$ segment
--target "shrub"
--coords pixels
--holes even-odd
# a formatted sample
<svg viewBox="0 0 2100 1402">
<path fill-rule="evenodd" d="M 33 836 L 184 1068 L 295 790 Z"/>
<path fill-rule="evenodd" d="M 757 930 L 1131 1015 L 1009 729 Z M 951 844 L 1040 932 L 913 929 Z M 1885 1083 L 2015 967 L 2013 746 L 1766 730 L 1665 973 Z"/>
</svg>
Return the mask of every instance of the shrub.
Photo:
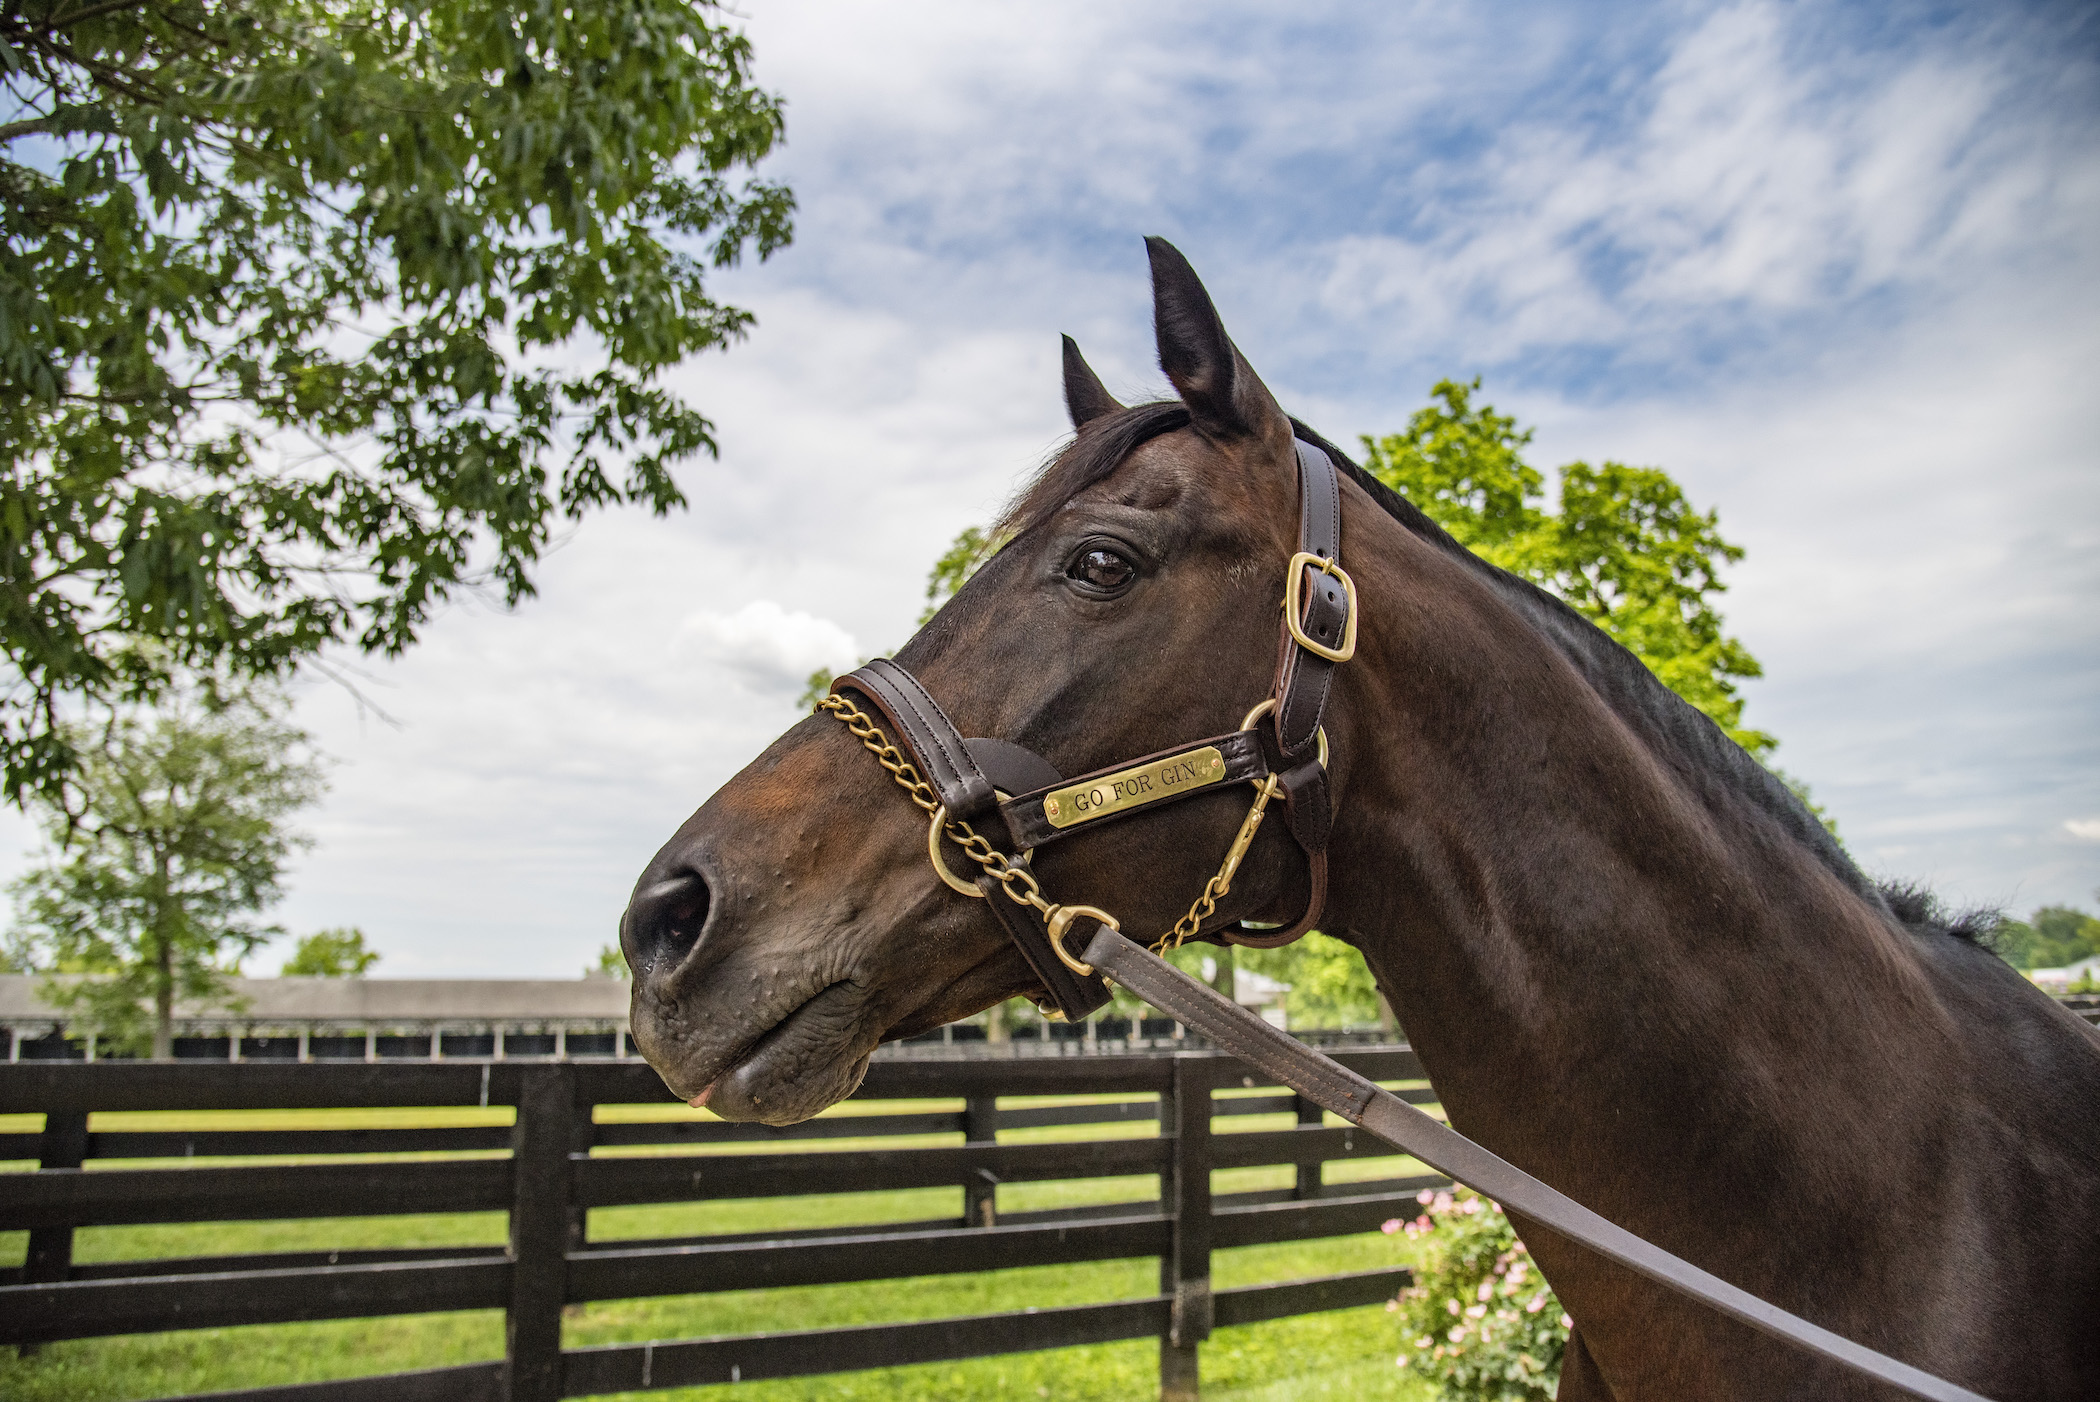
<svg viewBox="0 0 2100 1402">
<path fill-rule="evenodd" d="M 1397 1363 L 1439 1383 L 1442 1397 L 1457 1402 L 1552 1402 L 1571 1321 L 1499 1206 L 1465 1189 L 1454 1192 L 1422 1191 L 1417 1200 L 1424 1210 L 1417 1218 L 1384 1223 L 1387 1234 L 1402 1234 L 1426 1244 L 1412 1284 L 1388 1306 L 1402 1316 L 1404 1342 Z"/>
</svg>

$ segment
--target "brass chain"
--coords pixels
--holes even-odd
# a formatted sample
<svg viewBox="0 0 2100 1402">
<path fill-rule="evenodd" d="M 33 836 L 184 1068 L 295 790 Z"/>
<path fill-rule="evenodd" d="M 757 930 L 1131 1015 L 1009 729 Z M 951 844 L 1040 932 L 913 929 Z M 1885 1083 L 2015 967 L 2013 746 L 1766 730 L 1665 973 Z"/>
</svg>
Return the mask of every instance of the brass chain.
<svg viewBox="0 0 2100 1402">
<path fill-rule="evenodd" d="M 1279 791 L 1273 777 L 1260 784 L 1256 798 L 1220 868 L 1184 916 L 1151 946 L 1162 957 L 1199 933 L 1203 922 L 1215 913 L 1217 901 L 1228 894 L 1234 874 L 1255 836 L 1271 798 Z M 941 808 L 940 799 L 902 752 L 897 749 L 878 725 L 852 702 L 835 693 L 821 699 L 817 706 L 845 724 L 920 809 L 930 816 Z M 1040 885 L 1026 868 L 1015 866 L 966 822 L 948 821 L 942 830 L 974 861 L 999 882 L 1004 893 L 1017 904 L 1033 906 L 1047 918 L 1060 909 L 1043 896 Z"/>
<path fill-rule="evenodd" d="M 847 726 L 919 808 L 930 816 L 942 807 L 938 796 L 874 721 L 845 698 L 832 693 L 817 704 Z M 942 831 L 991 876 L 1000 882 L 1003 893 L 1017 904 L 1032 906 L 1047 916 L 1056 908 L 1043 895 L 1039 884 L 1028 869 L 1014 865 L 966 822 L 949 820 Z"/>
<path fill-rule="evenodd" d="M 1259 785 L 1257 796 L 1218 871 L 1207 883 L 1202 893 L 1182 918 L 1154 944 L 1153 951 L 1163 957 L 1199 933 L 1203 922 L 1215 913 L 1216 902 L 1229 892 L 1232 880 L 1262 821 L 1269 801 L 1279 790 L 1276 780 L 1271 776 Z"/>
</svg>

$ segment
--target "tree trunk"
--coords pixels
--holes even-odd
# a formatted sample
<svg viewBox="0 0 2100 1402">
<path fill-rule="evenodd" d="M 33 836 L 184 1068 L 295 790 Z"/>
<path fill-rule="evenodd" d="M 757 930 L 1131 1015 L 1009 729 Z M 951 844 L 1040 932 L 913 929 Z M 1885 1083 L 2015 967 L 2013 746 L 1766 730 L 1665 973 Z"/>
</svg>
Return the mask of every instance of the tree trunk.
<svg viewBox="0 0 2100 1402">
<path fill-rule="evenodd" d="M 1010 1040 L 1010 1036 L 1007 1017 L 1007 1003 L 1003 1001 L 992 1006 L 987 1012 L 987 1041 L 994 1043 L 1004 1043 Z"/>
<path fill-rule="evenodd" d="M 156 850 L 156 888 L 151 930 L 154 943 L 154 1021 L 151 1056 L 156 1061 L 172 1059 L 173 943 L 169 910 L 171 881 L 168 858 L 164 850 Z"/>
<path fill-rule="evenodd" d="M 172 998 L 173 986 L 172 953 L 169 941 L 164 936 L 157 941 L 154 995 L 155 1011 L 151 1056 L 155 1061 L 172 1059 Z"/>
<path fill-rule="evenodd" d="M 1214 956 L 1214 974 L 1210 984 L 1214 989 L 1229 1000 L 1236 1000 L 1236 947 L 1229 945 L 1219 946 Z"/>
</svg>

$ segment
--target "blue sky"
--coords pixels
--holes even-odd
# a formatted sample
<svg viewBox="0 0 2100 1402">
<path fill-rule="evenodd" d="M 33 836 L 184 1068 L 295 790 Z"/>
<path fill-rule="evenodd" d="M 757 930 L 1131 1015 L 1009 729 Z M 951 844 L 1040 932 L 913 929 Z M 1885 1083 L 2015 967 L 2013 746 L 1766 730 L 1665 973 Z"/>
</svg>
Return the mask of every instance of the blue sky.
<svg viewBox="0 0 2100 1402">
<path fill-rule="evenodd" d="M 801 199 L 797 243 L 717 285 L 760 317 L 750 341 L 673 376 L 719 426 L 723 460 L 686 470 L 692 512 L 664 522 L 635 513 L 586 520 L 544 568 L 541 597 L 514 613 L 466 600 L 401 664 L 357 664 L 376 716 L 324 681 L 301 688 L 300 715 L 340 763 L 284 919 L 295 929 L 360 924 L 396 974 L 573 974 L 607 939 L 633 877 L 678 821 L 794 717 L 792 698 L 809 669 L 892 648 L 908 635 L 927 563 L 960 527 L 984 520 L 1063 435 L 1056 336 L 1068 330 L 1125 397 L 1157 395 L 1141 234 L 1171 237 L 1202 272 L 1239 343 L 1287 406 L 1340 442 L 1401 427 L 1439 377 L 1482 375 L 1487 399 L 1536 428 L 1535 465 L 1607 458 L 1666 467 L 1748 552 L 1724 601 L 1731 628 L 1766 665 L 1746 720 L 1781 737 L 1780 764 L 1810 782 L 1869 871 L 1927 881 L 1957 902 L 2094 904 L 2100 861 L 2100 26 L 2089 6 L 1996 4 L 1339 5 L 867 4 L 743 0 L 760 80 L 788 98 L 788 145 L 769 166 Z"/>
</svg>

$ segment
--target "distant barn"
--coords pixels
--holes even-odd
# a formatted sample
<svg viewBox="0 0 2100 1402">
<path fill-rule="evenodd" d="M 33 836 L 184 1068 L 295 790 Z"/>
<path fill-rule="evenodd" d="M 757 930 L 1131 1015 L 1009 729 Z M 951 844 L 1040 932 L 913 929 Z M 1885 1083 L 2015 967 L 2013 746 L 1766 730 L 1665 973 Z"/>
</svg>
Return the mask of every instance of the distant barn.
<svg viewBox="0 0 2100 1402">
<path fill-rule="evenodd" d="M 403 1059 L 632 1056 L 627 1036 L 629 985 L 616 977 L 598 976 L 566 980 L 492 980 L 286 977 L 231 980 L 233 1007 L 176 1007 L 174 1055 L 185 1060 L 377 1061 Z M 68 1031 L 68 1017 L 42 1001 L 40 975 L 0 975 L 0 1027 L 6 1030 L 8 1061 L 97 1059 L 101 1052 L 92 1035 Z"/>
</svg>

